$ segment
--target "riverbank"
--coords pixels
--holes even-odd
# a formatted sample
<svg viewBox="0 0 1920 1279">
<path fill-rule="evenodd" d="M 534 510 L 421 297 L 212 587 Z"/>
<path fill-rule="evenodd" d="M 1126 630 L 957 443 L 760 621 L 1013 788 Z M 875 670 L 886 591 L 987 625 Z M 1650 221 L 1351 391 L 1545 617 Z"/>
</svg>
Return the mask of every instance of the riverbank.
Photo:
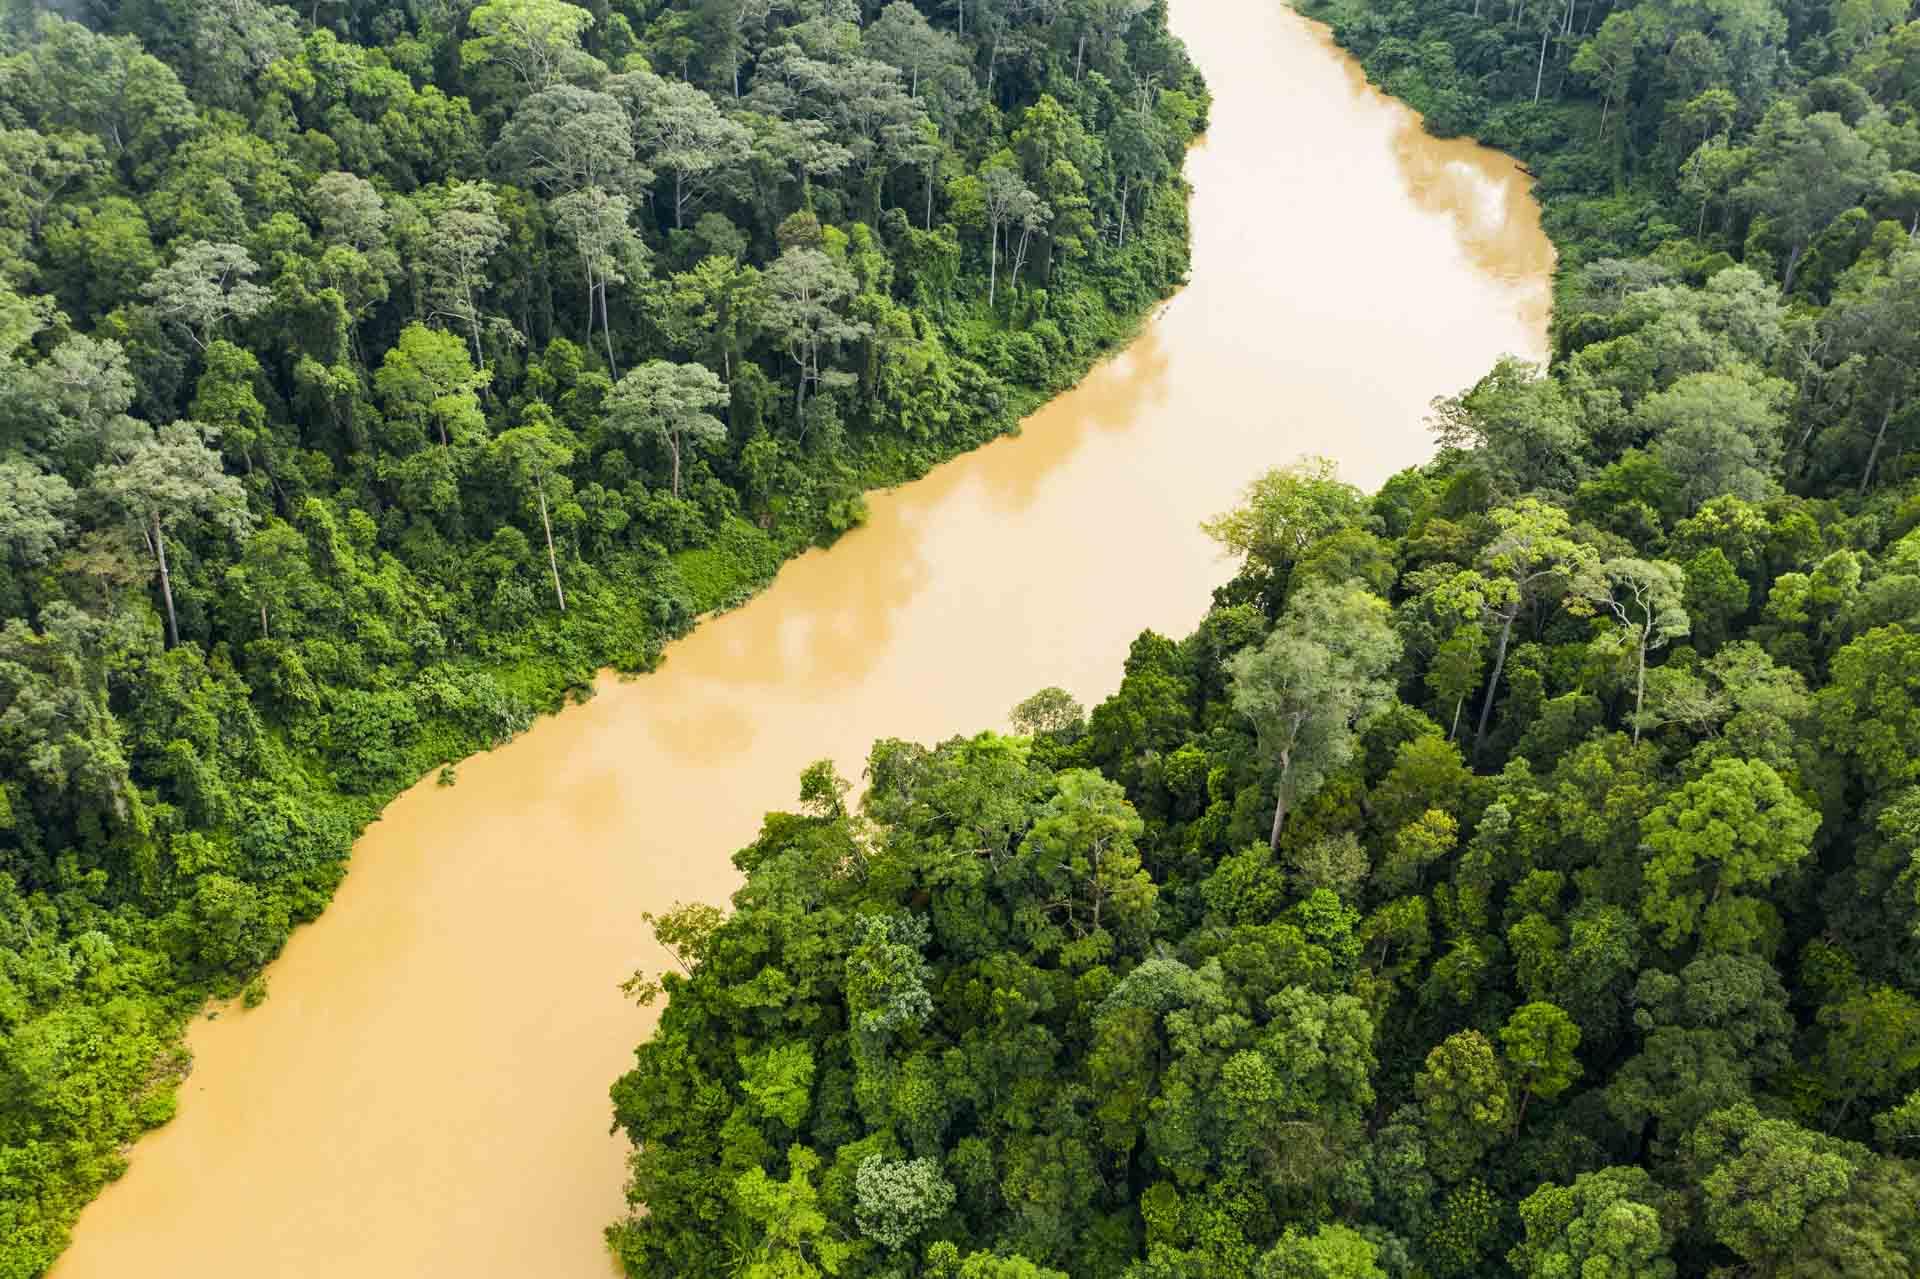
<svg viewBox="0 0 1920 1279">
<path fill-rule="evenodd" d="M 666 543 L 592 553 L 584 543 L 600 533 L 582 506 L 555 505 L 555 524 L 568 521 L 554 575 L 565 583 L 567 609 L 556 612 L 543 558 L 531 589 L 524 571 L 540 542 L 508 521 L 494 537 L 524 563 L 499 562 L 495 607 L 520 623 L 470 631 L 396 561 L 394 544 L 373 524 L 309 499 L 289 511 L 289 536 L 326 547 L 341 629 L 373 653 L 330 651 L 356 678 L 379 665 L 378 688 L 332 683 L 311 654 L 288 642 L 295 606 L 317 592 L 285 563 L 274 570 L 295 576 L 270 623 L 263 603 L 257 645 L 216 646 L 208 665 L 228 685 L 217 733 L 246 737 L 274 770 L 245 780 L 244 814 L 232 799 L 167 810 L 144 853 L 143 891 L 158 899 L 165 880 L 206 869 L 205 844 L 215 844 L 221 891 L 187 903 L 175 934 L 214 934 L 218 962 L 191 953 L 198 936 L 162 938 L 163 958 L 134 955 L 116 926 L 124 967 L 138 970 L 138 1007 L 96 994 L 85 1045 L 58 1043 L 33 1069 L 55 1088 L 87 1094 L 82 1136 L 48 1124 L 27 1136 L 61 1151 L 22 1176 L 0 1179 L 0 1276 L 37 1275 L 58 1251 L 66 1224 L 120 1168 L 128 1142 L 174 1115 L 176 1090 L 192 1065 L 181 1036 L 200 1014 L 239 1015 L 270 995 L 271 983 L 257 975 L 290 933 L 322 915 L 350 865 L 348 850 L 399 794 L 423 777 L 453 780 L 459 759 L 506 744 L 540 719 L 590 695 L 603 671 L 644 672 L 705 613 L 740 605 L 772 580 L 784 562 L 832 541 L 864 520 L 865 492 L 905 482 L 1015 429 L 1029 408 L 1068 387 L 1123 344 L 1186 274 L 1185 189 L 1176 176 L 1167 194 L 1147 198 L 1128 245 L 1095 254 L 1113 279 L 1089 277 L 1087 261 L 1060 264 L 1044 289 L 1001 289 L 998 308 L 971 297 L 973 270 L 959 271 L 962 244 L 950 227 L 943 234 L 958 276 L 921 344 L 937 348 L 980 398 L 935 427 L 901 420 L 838 422 L 844 448 L 806 452 L 747 508 L 700 466 L 684 503 L 675 498 Z M 198 862 L 169 846 L 181 838 L 201 849 Z M 400 619 L 382 616 L 398 597 L 412 609 Z M 601 497 L 594 519 L 620 509 Z M 58 1023 L 52 1037 L 80 1033 Z"/>
<path fill-rule="evenodd" d="M 724 900 L 735 879 L 722 853 L 744 842 L 810 759 L 831 753 L 851 772 L 875 736 L 934 738 L 980 725 L 1038 686 L 1057 683 L 1090 700 L 1109 687 L 1129 641 L 1143 625 L 1179 634 L 1201 614 L 1219 568 L 1197 522 L 1230 503 L 1247 474 L 1305 452 L 1332 454 L 1367 485 L 1427 455 L 1426 401 L 1475 378 L 1501 351 L 1543 352 L 1548 250 L 1522 179 L 1503 156 L 1427 137 L 1406 109 L 1381 97 L 1305 23 L 1258 0 L 1186 1 L 1172 13 L 1217 92 L 1212 131 L 1191 157 L 1194 281 L 1128 347 L 1006 437 L 871 500 L 871 519 L 832 549 L 790 559 L 767 591 L 676 642 L 662 670 L 629 684 L 602 675 L 592 702 L 539 722 L 504 749 L 463 761 L 451 789 L 424 782 L 395 801 L 356 846 L 352 871 L 326 915 L 297 934 L 270 974 L 272 997 L 251 1013 L 193 1024 L 196 1071 L 181 1095 L 180 1118 L 134 1150 L 132 1171 L 83 1219 L 61 1278 L 176 1266 L 204 1274 L 426 1272 L 593 1274 L 605 1268 L 598 1229 L 621 1209 L 622 1144 L 606 1136 L 605 1088 L 648 1023 L 617 992 L 621 977 L 662 963 L 638 914 L 683 900 Z M 1423 308 L 1382 304 L 1388 295 L 1431 299 Z"/>
</svg>

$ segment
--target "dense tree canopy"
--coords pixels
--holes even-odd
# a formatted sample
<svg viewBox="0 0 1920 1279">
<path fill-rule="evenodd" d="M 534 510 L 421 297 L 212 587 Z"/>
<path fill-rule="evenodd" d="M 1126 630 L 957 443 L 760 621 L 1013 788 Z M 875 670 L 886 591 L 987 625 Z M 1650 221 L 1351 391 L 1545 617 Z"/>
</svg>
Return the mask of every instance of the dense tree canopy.
<svg viewBox="0 0 1920 1279">
<path fill-rule="evenodd" d="M 608 664 L 641 670 L 701 612 L 743 600 L 789 556 L 863 518 L 861 495 L 1010 429 L 1024 411 L 1077 376 L 1185 274 L 1183 152 L 1206 116 L 1205 90 L 1155 5 L 807 0 L 170 1 L 0 5 L 0 1114 L 0 1276 L 37 1276 L 58 1252 L 73 1214 L 120 1166 L 118 1148 L 170 1111 L 178 1029 L 209 992 L 236 992 L 333 890 L 354 833 L 392 793 L 435 765 L 513 734 Z M 837 1255 L 809 1223 L 810 1170 L 800 1161 L 741 1190 L 780 1237 L 751 1262 L 770 1275 Z M 919 1233 L 946 1185 L 907 1159 L 875 1162 L 863 1183 L 876 1231 Z M 1139 894 L 1109 848 L 1061 832 L 1059 877 L 1096 883 L 1109 921 Z M 982 184 L 1032 193 L 983 219 Z M 954 1258 L 954 1273 L 987 1273 L 992 1260 Z"/>
<path fill-rule="evenodd" d="M 613 1091 L 637 1208 L 608 1237 L 633 1275 L 1027 1277 L 1912 1276 L 1920 1259 L 1920 22 L 1908 4 L 1767 0 L 1330 0 L 1310 8 L 1437 132 L 1474 132 L 1530 165 L 1562 260 L 1549 362 L 1506 361 L 1434 409 L 1440 456 L 1367 497 L 1312 461 L 1264 475 L 1209 529 L 1241 562 L 1192 637 L 1136 641 L 1117 692 L 1087 713 L 1056 689 L 1021 703 L 1011 735 L 874 746 L 861 800 L 824 764 L 736 861 L 748 878 L 729 911 L 688 905 L 654 922 L 682 969 L 631 987 L 669 996 L 660 1029 Z M 171 1113 L 180 1026 L 209 992 L 237 992 L 332 892 L 354 833 L 396 789 L 442 761 L 513 734 L 607 663 L 642 669 L 700 613 L 744 599 L 789 555 L 859 521 L 862 492 L 997 435 L 1116 340 L 1186 269 L 1181 153 L 1206 116 L 1205 92 L 1154 0 L 722 0 L 114 3 L 0 9 L 0 1277 L 39 1275 L 129 1139 Z"/>
<path fill-rule="evenodd" d="M 613 1093 L 633 1142 L 632 1214 L 609 1237 L 632 1275 L 720 1275 L 775 1240 L 741 1186 L 804 1179 L 819 1235 L 839 1251 L 798 1258 L 789 1274 L 944 1275 L 987 1256 L 1013 1274 L 1600 1278 L 1920 1274 L 1920 558 L 1912 307 L 1920 293 L 1920 28 L 1909 5 L 1333 0 L 1319 11 L 1380 80 L 1445 132 L 1472 131 L 1521 153 L 1536 173 L 1562 264 L 1550 362 L 1508 361 L 1434 409 L 1440 456 L 1367 497 L 1312 460 L 1261 475 L 1208 529 L 1240 562 L 1193 636 L 1136 640 L 1117 691 L 1087 714 L 1063 691 L 1046 689 L 1013 710 L 1014 735 L 874 746 L 861 805 L 774 816 L 736 860 L 748 880 L 690 971 L 668 976 L 662 1026 Z M 777 1117 L 758 1098 L 774 1052 L 791 1062 Z M 1130 6 L 1088 3 L 1086 53 Z"/>
</svg>

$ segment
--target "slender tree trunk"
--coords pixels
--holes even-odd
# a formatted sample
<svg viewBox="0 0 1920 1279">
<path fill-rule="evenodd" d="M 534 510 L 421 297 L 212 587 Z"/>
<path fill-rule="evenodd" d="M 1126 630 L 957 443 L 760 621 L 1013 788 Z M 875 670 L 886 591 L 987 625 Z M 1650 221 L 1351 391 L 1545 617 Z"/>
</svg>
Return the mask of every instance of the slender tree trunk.
<svg viewBox="0 0 1920 1279">
<path fill-rule="evenodd" d="M 1536 84 L 1533 97 L 1533 103 L 1538 104 L 1541 94 L 1546 53 L 1551 33 L 1550 29 L 1543 29 L 1536 78 Z"/>
<path fill-rule="evenodd" d="M 588 286 L 586 294 L 586 321 L 584 342 L 590 350 L 595 321 L 595 303 L 597 284 L 591 261 L 587 260 L 585 273 Z"/>
<path fill-rule="evenodd" d="M 997 223 L 990 223 L 990 293 L 989 300 L 990 308 L 994 306 L 997 293 L 997 266 L 999 255 L 999 228 Z"/>
<path fill-rule="evenodd" d="M 1474 746 L 1474 755 L 1477 760 L 1482 750 L 1489 722 L 1493 702 L 1503 670 L 1516 611 L 1505 618 L 1497 651 L 1496 660 L 1490 677 L 1479 717 Z"/>
<path fill-rule="evenodd" d="M 1456 699 L 1456 704 L 1453 714 L 1447 740 L 1452 743 L 1457 737 L 1459 723 L 1465 699 L 1465 693 Z"/>
<path fill-rule="evenodd" d="M 612 377 L 617 381 L 620 375 L 611 341 L 610 324 L 607 307 L 607 289 L 605 280 L 602 280 L 599 290 L 599 303 L 601 322 L 601 329 L 610 372 Z"/>
<path fill-rule="evenodd" d="M 266 606 L 263 602 L 259 607 L 263 638 L 271 638 L 268 622 L 268 614 Z"/>
<path fill-rule="evenodd" d="M 166 616 L 169 648 L 178 646 L 179 640 L 176 611 L 170 580 L 170 571 L 165 551 L 163 530 L 157 516 L 151 520 L 151 535 L 159 571 Z"/>
<path fill-rule="evenodd" d="M 673 495 L 678 498 L 681 492 L 681 453 L 678 432 L 669 432 L 667 437 L 671 459 L 672 489 Z"/>
<path fill-rule="evenodd" d="M 1858 493 L 1863 496 L 1868 487 L 1885 439 L 1894 409 L 1894 397 L 1890 395 L 1868 459 L 1863 471 Z"/>
<path fill-rule="evenodd" d="M 1806 247 L 1802 245 L 1796 247 L 1790 255 L 1783 279 L 1781 291 L 1781 296 L 1785 297 L 1791 293 L 1794 278 Z"/>
<path fill-rule="evenodd" d="M 1634 745 L 1639 745 L 1641 734 L 1641 718 L 1644 700 L 1647 653 L 1646 643 L 1648 628 L 1643 628 L 1638 656 L 1638 667 L 1632 740 Z"/>
<path fill-rule="evenodd" d="M 1290 751 L 1282 752 L 1280 776 L 1276 784 L 1276 802 L 1270 834 L 1270 850 L 1279 851 L 1281 834 L 1287 809 L 1286 800 L 1286 789 L 1287 779 L 1290 768 Z"/>
<path fill-rule="evenodd" d="M 486 368 L 480 335 L 479 320 L 477 308 L 469 308 L 469 315 L 470 335 L 475 354 L 476 365 L 480 372 L 485 372 Z M 483 385 L 483 395 L 485 390 Z"/>
<path fill-rule="evenodd" d="M 557 563 L 557 556 L 555 551 L 544 493 L 544 484 L 536 484 L 536 490 L 543 526 L 553 582 L 560 611 L 564 613 L 567 608 Z"/>
</svg>

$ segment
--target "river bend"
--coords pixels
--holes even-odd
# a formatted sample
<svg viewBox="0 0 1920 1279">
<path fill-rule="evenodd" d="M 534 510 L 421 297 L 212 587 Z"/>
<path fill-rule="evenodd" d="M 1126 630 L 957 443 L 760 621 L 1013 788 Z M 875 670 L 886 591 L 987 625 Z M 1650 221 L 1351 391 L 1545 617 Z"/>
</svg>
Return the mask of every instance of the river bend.
<svg viewBox="0 0 1920 1279">
<path fill-rule="evenodd" d="M 137 1145 L 127 1174 L 84 1214 L 57 1279 L 154 1275 L 252 1279 L 441 1275 L 602 1279 L 611 1269 L 599 1231 L 622 1210 L 623 1140 L 609 1135 L 608 1087 L 651 1022 L 616 989 L 635 966 L 662 966 L 640 913 L 690 898 L 721 902 L 736 884 L 728 853 L 753 837 L 764 810 L 792 804 L 802 766 L 830 754 L 853 776 L 876 736 L 930 740 L 1004 723 L 1006 708 L 1038 687 L 1057 683 L 1090 703 L 1114 687 L 1129 640 L 1144 627 L 1180 636 L 1198 620 L 1225 569 L 1198 528 L 1262 468 L 1310 453 L 1335 457 L 1349 480 L 1369 486 L 1428 455 L 1427 402 L 1471 383 L 1502 353 L 1543 354 L 1552 258 L 1524 177 L 1509 159 L 1471 144 L 1426 137 L 1412 112 L 1374 92 L 1320 29 L 1271 0 L 1172 0 L 1172 19 L 1213 86 L 1213 130 L 1192 153 L 1194 278 L 1128 349 L 1004 439 L 872 502 L 872 520 L 832 549 L 795 560 L 764 595 L 674 645 L 661 672 L 629 683 L 603 679 L 596 698 L 461 766 L 452 789 L 422 782 L 360 839 L 350 873 L 323 919 L 299 931 L 269 973 L 271 996 L 259 1009 L 196 1021 L 178 1118 Z"/>
</svg>

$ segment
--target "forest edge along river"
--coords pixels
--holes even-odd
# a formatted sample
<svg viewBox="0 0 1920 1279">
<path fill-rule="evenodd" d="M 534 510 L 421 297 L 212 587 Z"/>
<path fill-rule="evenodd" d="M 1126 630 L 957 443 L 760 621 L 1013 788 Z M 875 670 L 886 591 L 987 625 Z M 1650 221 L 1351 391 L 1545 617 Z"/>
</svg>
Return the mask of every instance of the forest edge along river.
<svg viewBox="0 0 1920 1279">
<path fill-rule="evenodd" d="M 724 902 L 738 881 L 728 855 L 753 837 L 765 809 L 793 806 L 800 769 L 825 755 L 854 777 L 875 737 L 929 740 L 1005 725 L 1006 708 L 1037 688 L 1059 684 L 1089 702 L 1114 686 L 1129 641 L 1145 627 L 1180 636 L 1199 618 L 1224 567 L 1198 527 L 1262 468 L 1321 453 L 1364 487 L 1430 455 L 1427 402 L 1471 384 L 1503 353 L 1543 357 L 1553 258 L 1524 176 L 1508 156 L 1426 135 L 1413 112 L 1374 91 L 1321 29 L 1272 0 L 1172 0 L 1172 18 L 1215 93 L 1211 132 L 1191 153 L 1193 280 L 1125 350 L 1002 439 L 873 501 L 868 525 L 788 565 L 764 594 L 673 645 L 660 672 L 631 682 L 603 676 L 594 698 L 459 766 L 456 786 L 420 782 L 363 835 L 334 903 L 271 966 L 266 1004 L 195 1021 L 178 1116 L 131 1151 L 129 1172 L 85 1212 L 55 1276 L 605 1276 L 610 1267 L 600 1230 L 623 1211 L 624 1139 L 609 1134 L 607 1091 L 652 1023 L 619 992 L 623 977 L 669 964 L 640 916 L 688 900 Z"/>
</svg>

